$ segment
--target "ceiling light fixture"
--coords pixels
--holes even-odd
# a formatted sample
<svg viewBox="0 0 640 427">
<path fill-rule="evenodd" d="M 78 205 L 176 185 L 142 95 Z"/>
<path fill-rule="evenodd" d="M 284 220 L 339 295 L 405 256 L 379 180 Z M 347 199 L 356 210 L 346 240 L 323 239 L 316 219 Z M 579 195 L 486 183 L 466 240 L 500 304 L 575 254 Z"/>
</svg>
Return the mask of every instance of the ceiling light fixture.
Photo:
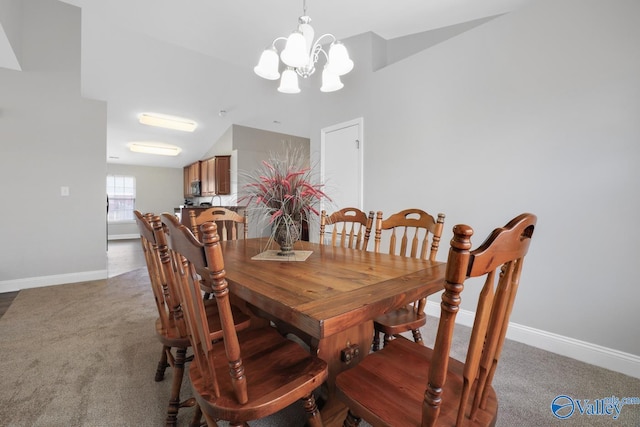
<svg viewBox="0 0 640 427">
<path fill-rule="evenodd" d="M 131 151 L 140 153 L 149 154 L 163 155 L 170 156 L 176 156 L 182 151 L 179 147 L 172 145 L 159 142 L 129 142 L 128 146 Z"/>
<path fill-rule="evenodd" d="M 278 37 L 272 43 L 261 55 L 258 65 L 253 70 L 258 76 L 270 80 L 276 80 L 281 78 L 278 91 L 284 93 L 299 93 L 298 76 L 306 78 L 315 73 L 315 67 L 321 53 L 325 56 L 326 62 L 322 74 L 322 85 L 320 89 L 323 92 L 331 92 L 339 90 L 344 86 L 339 77 L 353 70 L 353 64 L 344 45 L 331 34 L 325 34 L 321 36 L 314 42 L 314 31 L 310 24 L 311 20 L 306 13 L 306 0 L 303 0 L 303 16 L 299 17 L 299 24 L 296 30 L 290 34 L 288 38 Z M 280 75 L 279 68 L 278 52 L 276 48 L 276 42 L 286 39 L 286 44 L 279 57 L 287 68 Z M 327 43 L 331 42 L 328 53 L 323 49 L 321 42 Z"/>
<path fill-rule="evenodd" d="M 193 132 L 197 128 L 197 123 L 190 119 L 162 114 L 148 112 L 150 113 L 142 113 L 138 116 L 140 123 L 147 125 L 189 132 Z"/>
</svg>

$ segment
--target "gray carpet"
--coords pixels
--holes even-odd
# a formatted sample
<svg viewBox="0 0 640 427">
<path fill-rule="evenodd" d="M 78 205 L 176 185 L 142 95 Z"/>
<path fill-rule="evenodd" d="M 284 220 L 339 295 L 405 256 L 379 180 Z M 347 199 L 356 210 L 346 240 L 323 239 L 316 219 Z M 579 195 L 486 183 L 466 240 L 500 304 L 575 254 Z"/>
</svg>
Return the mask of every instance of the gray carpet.
<svg viewBox="0 0 640 427">
<path fill-rule="evenodd" d="M 153 378 L 161 347 L 154 334 L 155 309 L 145 269 L 140 269 L 105 280 L 25 290 L 21 291 L 0 321 L 0 426 L 163 426 L 171 376 L 169 369 L 164 382 L 156 383 Z M 572 360 L 517 343 L 507 341 L 494 383 L 500 400 L 499 427 L 524 426 L 640 426 L 640 405 L 624 406 L 617 421 L 610 416 L 582 415 L 576 413 L 566 420 L 558 420 L 551 414 L 550 405 L 555 396 L 562 394 L 591 401 L 614 395 L 618 397 L 640 397 L 640 380 Z M 250 424 L 257 427 L 283 427 L 304 425 L 304 419 L 300 405 L 294 405 L 283 412 Z M 432 344 L 436 319 L 430 319 L 429 326 L 424 331 L 426 344 Z M 187 426 L 191 415 L 191 408 L 180 412 L 179 425 Z M 463 357 L 460 343 L 454 344 L 454 356 Z M 456 327 L 460 337 L 468 335 L 469 328 Z M 190 395 L 188 380 L 184 381 L 183 398 Z"/>
</svg>

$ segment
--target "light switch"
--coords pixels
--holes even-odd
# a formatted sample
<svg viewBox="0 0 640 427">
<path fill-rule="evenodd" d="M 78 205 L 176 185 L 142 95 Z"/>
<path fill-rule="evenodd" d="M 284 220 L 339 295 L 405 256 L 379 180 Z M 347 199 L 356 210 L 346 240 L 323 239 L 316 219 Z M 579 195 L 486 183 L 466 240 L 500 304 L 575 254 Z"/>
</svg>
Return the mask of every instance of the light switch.
<svg viewBox="0 0 640 427">
<path fill-rule="evenodd" d="M 62 186 L 60 192 L 61 190 L 61 196 L 69 196 L 70 193 L 69 188 L 68 186 Z"/>
</svg>

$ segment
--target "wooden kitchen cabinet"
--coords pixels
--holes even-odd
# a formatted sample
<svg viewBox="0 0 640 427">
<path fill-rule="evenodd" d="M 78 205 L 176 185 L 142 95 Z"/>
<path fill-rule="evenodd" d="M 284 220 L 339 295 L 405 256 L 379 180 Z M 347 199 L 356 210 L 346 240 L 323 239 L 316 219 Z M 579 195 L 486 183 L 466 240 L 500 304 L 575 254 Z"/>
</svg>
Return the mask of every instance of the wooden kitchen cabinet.
<svg viewBox="0 0 640 427">
<path fill-rule="evenodd" d="M 184 167 L 184 197 L 202 196 L 227 195 L 231 194 L 231 180 L 230 176 L 231 160 L 231 156 L 226 155 L 224 156 L 217 156 L 197 162 Z M 200 181 L 200 195 L 193 194 L 191 184 L 194 181 Z"/>
<path fill-rule="evenodd" d="M 215 188 L 216 194 L 225 195 L 231 194 L 231 177 L 230 179 L 231 171 L 230 173 L 231 165 L 231 156 L 215 156 Z"/>
<path fill-rule="evenodd" d="M 201 196 L 226 195 L 231 193 L 230 170 L 230 156 L 217 156 L 201 161 Z"/>
<path fill-rule="evenodd" d="M 189 172 L 188 167 L 184 167 L 183 170 L 183 193 L 185 198 L 190 197 L 191 188 L 190 190 Z"/>
<path fill-rule="evenodd" d="M 192 182 L 201 180 L 201 162 L 199 161 L 191 164 L 183 168 L 183 181 L 184 197 L 188 198 L 189 197 L 197 196 L 198 195 L 193 193 L 191 185 Z"/>
<path fill-rule="evenodd" d="M 215 158 L 210 158 L 200 162 L 201 164 L 201 196 L 211 196 L 216 194 L 215 181 Z"/>
</svg>

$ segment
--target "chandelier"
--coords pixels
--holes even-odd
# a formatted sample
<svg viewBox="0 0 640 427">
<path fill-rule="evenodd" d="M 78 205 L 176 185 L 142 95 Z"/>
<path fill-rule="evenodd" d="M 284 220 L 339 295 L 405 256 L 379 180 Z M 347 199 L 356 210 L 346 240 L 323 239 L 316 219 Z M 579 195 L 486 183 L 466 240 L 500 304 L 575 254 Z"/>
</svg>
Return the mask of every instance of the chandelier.
<svg viewBox="0 0 640 427">
<path fill-rule="evenodd" d="M 306 0 L 303 0 L 303 16 L 299 17 L 297 29 L 290 34 L 287 38 L 281 37 L 276 38 L 267 49 L 262 52 L 258 65 L 253 70 L 258 76 L 270 80 L 280 79 L 280 84 L 277 90 L 283 93 L 299 93 L 298 76 L 307 78 L 315 72 L 317 63 L 322 53 L 326 60 L 322 74 L 322 85 L 320 89 L 323 92 L 331 92 L 339 90 L 344 86 L 339 77 L 353 70 L 353 62 L 349 57 L 346 47 L 331 34 L 325 34 L 321 36 L 314 42 L 315 32 L 310 24 L 311 20 L 306 13 Z M 279 57 L 276 43 L 283 40 L 287 41 Z M 279 72 L 279 58 L 286 67 L 282 73 Z M 331 42 L 327 53 L 321 44 Z"/>
</svg>

